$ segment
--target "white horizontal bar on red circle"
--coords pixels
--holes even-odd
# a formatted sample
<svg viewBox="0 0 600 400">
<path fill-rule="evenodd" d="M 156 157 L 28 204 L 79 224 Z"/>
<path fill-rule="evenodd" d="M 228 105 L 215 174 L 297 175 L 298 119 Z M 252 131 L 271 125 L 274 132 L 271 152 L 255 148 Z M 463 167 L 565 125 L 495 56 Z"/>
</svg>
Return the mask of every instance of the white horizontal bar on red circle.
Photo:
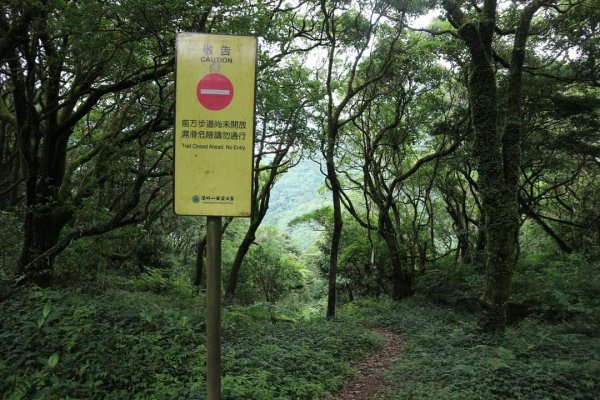
<svg viewBox="0 0 600 400">
<path fill-rule="evenodd" d="M 224 89 L 201 89 L 199 94 L 214 95 L 230 95 L 230 90 Z"/>
</svg>

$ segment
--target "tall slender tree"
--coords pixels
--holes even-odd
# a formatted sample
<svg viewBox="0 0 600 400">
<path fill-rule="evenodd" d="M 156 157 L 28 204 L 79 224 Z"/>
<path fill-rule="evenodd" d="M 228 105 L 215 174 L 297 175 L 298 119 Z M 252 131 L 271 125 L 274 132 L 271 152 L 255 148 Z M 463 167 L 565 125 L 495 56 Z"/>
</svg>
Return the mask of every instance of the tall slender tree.
<svg viewBox="0 0 600 400">
<path fill-rule="evenodd" d="M 309 111 L 313 108 L 309 105 L 314 101 L 314 91 L 309 78 L 309 72 L 301 64 L 293 63 L 281 68 L 261 71 L 258 94 L 257 123 L 253 172 L 253 210 L 249 225 L 238 249 L 230 271 L 226 288 L 226 295 L 230 298 L 234 296 L 242 263 L 256 237 L 256 233 L 266 215 L 272 190 L 278 177 L 286 172 L 300 160 L 303 145 L 311 132 Z"/>
<path fill-rule="evenodd" d="M 344 127 L 364 113 L 365 107 L 351 107 L 361 94 L 388 74 L 397 49 L 394 45 L 401 31 L 396 31 L 386 47 L 387 51 L 380 52 L 377 57 L 371 57 L 370 50 L 385 14 L 392 11 L 387 2 L 375 0 L 355 3 L 344 1 L 334 1 L 320 0 L 321 15 L 323 19 L 324 45 L 327 52 L 324 62 L 324 74 L 325 103 L 322 125 L 321 151 L 325 165 L 326 182 L 332 194 L 333 218 L 333 226 L 329 258 L 327 319 L 335 317 L 336 295 L 336 281 L 340 243 L 343 224 L 342 215 L 342 190 L 336 167 L 336 153 Z M 359 70 L 369 71 L 359 75 Z"/>
</svg>

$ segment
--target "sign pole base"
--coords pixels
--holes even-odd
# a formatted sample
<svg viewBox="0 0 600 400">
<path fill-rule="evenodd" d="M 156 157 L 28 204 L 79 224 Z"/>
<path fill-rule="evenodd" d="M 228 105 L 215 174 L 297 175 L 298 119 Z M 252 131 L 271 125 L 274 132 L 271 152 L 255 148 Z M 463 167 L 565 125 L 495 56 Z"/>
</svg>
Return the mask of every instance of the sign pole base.
<svg viewBox="0 0 600 400">
<path fill-rule="evenodd" d="M 207 378 L 207 396 L 208 400 L 220 400 L 221 396 L 221 223 L 222 225 L 221 217 L 207 217 L 207 255 L 206 284 L 206 335 L 207 339 L 206 352 Z"/>
</svg>

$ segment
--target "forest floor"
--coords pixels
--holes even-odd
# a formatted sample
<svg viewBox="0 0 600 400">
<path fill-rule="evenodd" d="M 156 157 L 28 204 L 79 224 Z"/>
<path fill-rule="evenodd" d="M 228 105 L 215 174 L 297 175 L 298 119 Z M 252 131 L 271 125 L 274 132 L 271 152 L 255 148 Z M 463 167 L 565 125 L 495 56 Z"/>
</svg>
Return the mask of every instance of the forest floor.
<svg viewBox="0 0 600 400">
<path fill-rule="evenodd" d="M 356 363 L 353 367 L 356 371 L 356 376 L 351 380 L 346 382 L 342 388 L 333 396 L 337 400 L 369 400 L 374 399 L 378 392 L 382 389 L 384 382 L 384 375 L 392 365 L 393 360 L 399 356 L 403 343 L 399 335 L 389 330 L 378 328 L 374 328 L 370 330 L 383 336 L 385 341 L 383 348 L 379 351 L 370 355 L 365 359 Z"/>
</svg>

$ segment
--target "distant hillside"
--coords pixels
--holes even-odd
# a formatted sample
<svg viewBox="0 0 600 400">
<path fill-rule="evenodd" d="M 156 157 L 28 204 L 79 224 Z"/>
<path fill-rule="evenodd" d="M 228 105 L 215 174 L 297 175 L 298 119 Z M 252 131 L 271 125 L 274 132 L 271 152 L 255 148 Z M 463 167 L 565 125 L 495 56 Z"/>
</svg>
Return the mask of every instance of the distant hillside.
<svg viewBox="0 0 600 400">
<path fill-rule="evenodd" d="M 267 225 L 272 225 L 289 234 L 303 251 L 318 238 L 319 232 L 315 232 L 311 228 L 303 226 L 295 227 L 287 227 L 288 223 L 295 218 L 308 212 L 329 204 L 331 200 L 329 192 L 323 189 L 324 183 L 324 177 L 320 172 L 318 163 L 304 159 L 276 182 L 271 195 L 269 208 L 263 223 Z"/>
</svg>

